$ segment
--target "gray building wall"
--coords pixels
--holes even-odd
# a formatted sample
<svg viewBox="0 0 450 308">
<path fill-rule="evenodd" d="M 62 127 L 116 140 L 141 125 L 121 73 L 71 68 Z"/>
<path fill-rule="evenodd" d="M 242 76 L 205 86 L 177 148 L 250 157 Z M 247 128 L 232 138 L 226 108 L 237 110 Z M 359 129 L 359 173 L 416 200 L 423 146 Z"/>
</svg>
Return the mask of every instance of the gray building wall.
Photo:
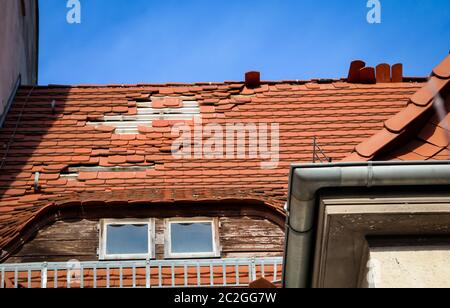
<svg viewBox="0 0 450 308">
<path fill-rule="evenodd" d="M 4 114 L 9 97 L 20 73 L 22 78 L 22 85 L 33 85 L 37 83 L 38 33 L 38 0 L 0 0 L 0 120 Z"/>
</svg>

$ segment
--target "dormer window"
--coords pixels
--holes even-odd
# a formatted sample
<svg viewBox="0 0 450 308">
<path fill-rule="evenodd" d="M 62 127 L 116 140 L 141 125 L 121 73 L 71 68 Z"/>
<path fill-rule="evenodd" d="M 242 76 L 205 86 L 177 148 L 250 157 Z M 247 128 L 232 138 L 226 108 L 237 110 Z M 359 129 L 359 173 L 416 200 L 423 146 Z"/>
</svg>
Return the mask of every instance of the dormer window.
<svg viewBox="0 0 450 308">
<path fill-rule="evenodd" d="M 154 233 L 154 224 L 153 220 L 146 219 L 148 220 L 102 220 L 101 224 L 100 241 L 100 251 L 99 256 L 101 260 L 144 260 L 154 258 L 154 247 L 153 243 Z"/>
<path fill-rule="evenodd" d="M 165 257 L 169 259 L 180 258 L 212 258 L 221 256 L 218 233 L 218 219 L 207 218 L 205 219 L 172 219 L 166 220 L 165 249 Z"/>
<path fill-rule="evenodd" d="M 221 257 L 219 238 L 219 218 L 173 218 L 164 220 L 148 219 L 104 219 L 100 221 L 99 250 L 99 260 L 147 260 L 156 258 L 156 247 L 163 246 L 164 250 L 164 255 L 158 255 L 158 258 L 173 259 L 188 259 L 217 258 Z"/>
</svg>

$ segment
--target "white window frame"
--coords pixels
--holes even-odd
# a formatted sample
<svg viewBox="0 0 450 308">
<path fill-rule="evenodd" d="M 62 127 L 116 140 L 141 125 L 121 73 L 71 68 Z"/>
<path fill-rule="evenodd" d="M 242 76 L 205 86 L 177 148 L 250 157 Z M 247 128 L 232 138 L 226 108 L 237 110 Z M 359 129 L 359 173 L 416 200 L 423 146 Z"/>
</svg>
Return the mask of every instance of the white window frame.
<svg viewBox="0 0 450 308">
<path fill-rule="evenodd" d="M 99 250 L 99 260 L 146 260 L 155 259 L 155 219 L 103 219 L 100 223 Z M 143 224 L 147 224 L 148 228 L 148 254 L 107 254 L 107 227 L 111 225 L 140 225 Z"/>
<path fill-rule="evenodd" d="M 164 223 L 165 227 L 165 246 L 165 259 L 183 259 L 220 258 L 221 256 L 221 250 L 219 234 L 219 218 L 171 218 L 169 219 L 165 219 Z M 185 253 L 172 253 L 171 236 L 171 224 L 179 224 L 181 223 L 211 223 L 212 228 L 213 252 Z"/>
</svg>

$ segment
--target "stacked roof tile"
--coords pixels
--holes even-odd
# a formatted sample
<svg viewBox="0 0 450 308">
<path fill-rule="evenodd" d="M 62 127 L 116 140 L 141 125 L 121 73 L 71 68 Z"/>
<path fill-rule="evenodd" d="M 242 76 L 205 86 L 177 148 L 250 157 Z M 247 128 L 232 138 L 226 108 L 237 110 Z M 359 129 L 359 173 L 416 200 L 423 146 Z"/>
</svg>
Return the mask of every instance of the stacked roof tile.
<svg viewBox="0 0 450 308">
<path fill-rule="evenodd" d="M 354 153 L 347 157 L 346 161 L 375 160 L 414 160 L 418 161 L 427 160 L 450 160 L 450 90 L 450 55 L 434 69 L 432 74 L 425 86 L 415 93 L 410 99 L 407 106 L 394 116 L 385 121 L 383 129 L 356 147 Z"/>
</svg>

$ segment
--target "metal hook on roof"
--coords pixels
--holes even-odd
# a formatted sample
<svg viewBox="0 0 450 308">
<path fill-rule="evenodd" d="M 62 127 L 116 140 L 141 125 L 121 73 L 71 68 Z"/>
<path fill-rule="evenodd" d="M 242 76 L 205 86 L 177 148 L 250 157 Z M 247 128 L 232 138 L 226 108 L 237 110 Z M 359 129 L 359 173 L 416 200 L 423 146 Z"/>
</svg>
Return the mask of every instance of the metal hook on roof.
<svg viewBox="0 0 450 308">
<path fill-rule="evenodd" d="M 34 191 L 37 192 L 40 190 L 39 182 L 40 174 L 41 173 L 37 172 L 35 173 L 34 186 Z"/>
<path fill-rule="evenodd" d="M 54 99 L 51 103 L 52 114 L 55 114 L 56 112 L 55 107 L 56 109 L 56 102 Z"/>
</svg>

